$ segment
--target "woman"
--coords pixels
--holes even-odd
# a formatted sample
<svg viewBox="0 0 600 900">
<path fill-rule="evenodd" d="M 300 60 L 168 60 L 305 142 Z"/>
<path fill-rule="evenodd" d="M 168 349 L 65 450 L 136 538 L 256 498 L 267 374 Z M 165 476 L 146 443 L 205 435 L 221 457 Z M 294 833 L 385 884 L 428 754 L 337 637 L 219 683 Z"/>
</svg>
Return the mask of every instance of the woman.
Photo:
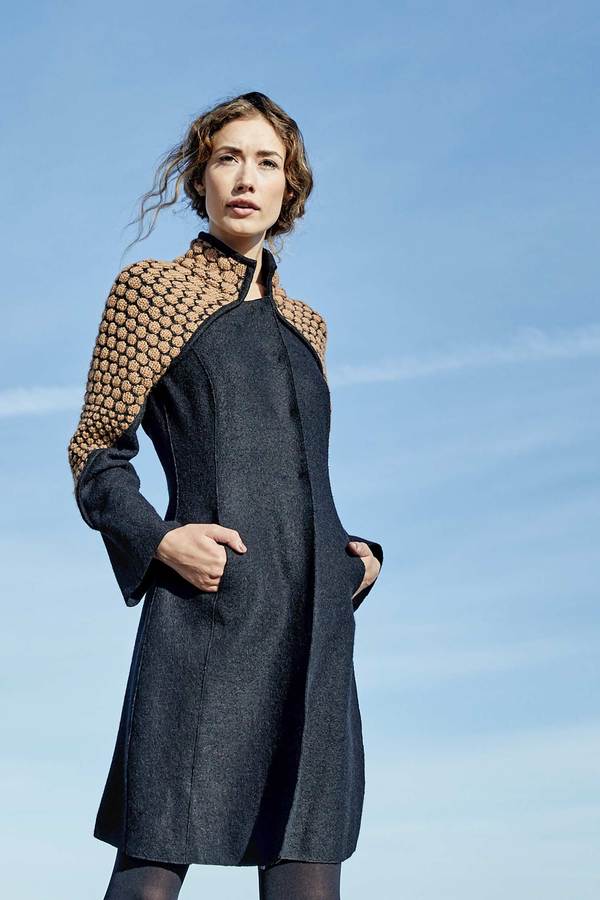
<svg viewBox="0 0 600 900">
<path fill-rule="evenodd" d="M 355 611 L 374 585 L 384 556 L 379 543 L 346 533 L 335 509 L 327 468 L 331 404 L 325 366 L 326 322 L 308 303 L 289 298 L 281 285 L 274 256 L 263 242 L 291 231 L 313 186 L 300 131 L 293 119 L 265 95 L 253 92 L 224 102 L 194 121 L 183 141 L 165 158 L 161 193 L 175 170 L 186 192 L 196 213 L 210 224 L 175 260 L 146 259 L 126 266 L 115 279 L 106 302 L 89 371 L 81 417 L 68 449 L 78 507 L 86 524 L 100 532 L 126 605 L 134 606 L 144 598 L 113 757 L 95 823 L 94 835 L 119 849 L 105 900 L 143 896 L 175 898 L 190 863 L 258 866 L 260 898 L 339 898 L 340 865 L 356 847 L 364 795 L 364 755 L 353 662 Z M 132 460 L 139 448 L 136 432 L 140 424 L 153 441 L 168 481 L 169 503 L 164 520 L 142 494 Z"/>
</svg>

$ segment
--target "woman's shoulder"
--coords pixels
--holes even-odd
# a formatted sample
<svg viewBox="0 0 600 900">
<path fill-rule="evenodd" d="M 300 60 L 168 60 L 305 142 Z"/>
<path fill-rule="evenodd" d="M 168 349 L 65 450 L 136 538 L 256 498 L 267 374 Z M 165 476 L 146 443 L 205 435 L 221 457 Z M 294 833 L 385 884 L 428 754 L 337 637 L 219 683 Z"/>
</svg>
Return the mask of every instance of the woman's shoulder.
<svg viewBox="0 0 600 900">
<path fill-rule="evenodd" d="M 144 258 L 125 265 L 114 277 L 112 287 L 124 290 L 131 290 L 139 292 L 141 296 L 149 296 L 153 292 L 147 289 L 154 287 L 168 287 L 172 284 L 182 283 L 190 275 L 189 270 L 179 262 L 179 257 L 172 260 L 166 259 Z"/>
<path fill-rule="evenodd" d="M 137 318 L 140 313 L 156 314 L 160 308 L 161 315 L 185 311 L 189 313 L 193 307 L 194 317 L 204 311 L 205 316 L 219 306 L 221 298 L 215 298 L 215 285 L 208 279 L 203 282 L 201 276 L 190 268 L 186 256 L 179 256 L 171 259 L 144 258 L 128 264 L 121 269 L 115 277 L 109 293 L 107 305 L 129 318 Z M 304 299 L 289 296 L 276 275 L 273 281 L 273 296 L 280 313 L 294 326 L 310 339 L 321 356 L 324 355 L 328 333 L 327 321 L 323 312 Z"/>
<path fill-rule="evenodd" d="M 194 275 L 179 258 L 172 259 L 143 258 L 130 263 L 121 268 L 113 278 L 106 298 L 103 317 L 117 320 L 126 327 L 139 327 L 148 324 L 148 320 L 160 320 L 164 327 L 168 323 L 177 330 L 184 319 L 192 324 L 199 315 L 201 319 L 212 310 L 214 297 L 209 285 Z"/>
<path fill-rule="evenodd" d="M 289 297 L 286 293 L 283 302 L 289 304 L 295 316 L 307 319 L 319 324 L 320 327 L 327 328 L 325 316 L 313 305 L 302 299 Z"/>
<path fill-rule="evenodd" d="M 304 336 L 308 338 L 315 347 L 320 357 L 324 358 L 327 340 L 327 324 L 324 314 L 317 309 L 313 305 L 302 299 L 290 297 L 282 287 L 278 284 L 274 291 L 275 300 L 280 311 L 292 325 L 302 332 Z"/>
</svg>

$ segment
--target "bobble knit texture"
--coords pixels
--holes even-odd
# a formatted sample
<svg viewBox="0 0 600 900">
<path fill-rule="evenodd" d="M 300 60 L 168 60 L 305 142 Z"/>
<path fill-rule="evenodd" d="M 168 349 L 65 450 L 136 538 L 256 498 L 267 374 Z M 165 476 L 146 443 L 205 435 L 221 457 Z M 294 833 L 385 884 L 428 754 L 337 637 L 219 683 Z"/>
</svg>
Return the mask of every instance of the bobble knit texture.
<svg viewBox="0 0 600 900">
<path fill-rule="evenodd" d="M 114 280 L 104 308 L 89 369 L 79 424 L 68 446 L 68 458 L 75 484 L 92 450 L 111 447 L 142 410 L 148 394 L 202 323 L 221 307 L 237 299 L 247 268 L 245 264 L 222 254 L 201 239 L 195 239 L 186 253 L 170 261 L 147 259 L 126 266 Z M 288 297 L 275 270 L 272 282 L 272 291 L 277 310 L 312 344 L 326 379 L 325 357 L 327 330 L 325 319 L 305 302 Z"/>
</svg>

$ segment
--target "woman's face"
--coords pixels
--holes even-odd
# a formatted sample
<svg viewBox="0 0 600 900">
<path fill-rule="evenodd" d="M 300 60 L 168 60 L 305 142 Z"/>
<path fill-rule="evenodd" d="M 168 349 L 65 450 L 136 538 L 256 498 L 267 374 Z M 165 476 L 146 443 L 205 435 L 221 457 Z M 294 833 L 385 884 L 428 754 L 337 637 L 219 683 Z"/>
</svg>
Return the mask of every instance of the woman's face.
<svg viewBox="0 0 600 900">
<path fill-rule="evenodd" d="M 203 181 L 207 213 L 210 221 L 210 232 L 224 240 L 249 239 L 262 240 L 268 228 L 278 220 L 286 190 L 286 181 L 284 172 L 285 146 L 270 123 L 260 115 L 245 119 L 237 119 L 230 122 L 213 135 L 213 150 L 205 168 Z M 230 205 L 234 201 L 242 199 L 251 201 L 258 209 L 240 211 Z"/>
</svg>

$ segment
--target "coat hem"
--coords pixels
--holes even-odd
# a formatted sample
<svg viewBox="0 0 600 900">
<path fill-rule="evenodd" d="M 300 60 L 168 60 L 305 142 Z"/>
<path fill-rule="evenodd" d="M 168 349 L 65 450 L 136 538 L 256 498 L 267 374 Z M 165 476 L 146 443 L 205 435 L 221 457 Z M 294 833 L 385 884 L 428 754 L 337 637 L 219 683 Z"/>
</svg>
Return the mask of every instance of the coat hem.
<svg viewBox="0 0 600 900">
<path fill-rule="evenodd" d="M 236 861 L 225 862 L 221 859 L 190 857 L 187 853 L 183 859 L 179 854 L 160 852 L 150 854 L 135 850 L 131 850 L 117 838 L 112 835 L 104 834 L 95 828 L 93 832 L 93 837 L 134 858 L 157 862 L 161 862 L 182 865 L 207 865 L 229 867 L 241 867 L 245 868 L 252 867 L 263 869 L 271 866 L 281 861 L 293 861 L 336 864 L 344 861 L 354 854 L 356 846 L 343 856 L 334 859 L 328 858 L 306 856 L 301 853 L 290 856 L 279 856 L 265 863 Z"/>
<path fill-rule="evenodd" d="M 258 864 L 258 868 L 264 869 L 282 861 L 292 861 L 335 864 L 342 863 L 352 856 L 356 849 L 356 845 L 350 852 L 340 858 L 330 859 L 332 858 L 326 859 L 301 855 L 287 856 L 289 855 L 279 856 L 274 861 L 264 864 Z"/>
</svg>

